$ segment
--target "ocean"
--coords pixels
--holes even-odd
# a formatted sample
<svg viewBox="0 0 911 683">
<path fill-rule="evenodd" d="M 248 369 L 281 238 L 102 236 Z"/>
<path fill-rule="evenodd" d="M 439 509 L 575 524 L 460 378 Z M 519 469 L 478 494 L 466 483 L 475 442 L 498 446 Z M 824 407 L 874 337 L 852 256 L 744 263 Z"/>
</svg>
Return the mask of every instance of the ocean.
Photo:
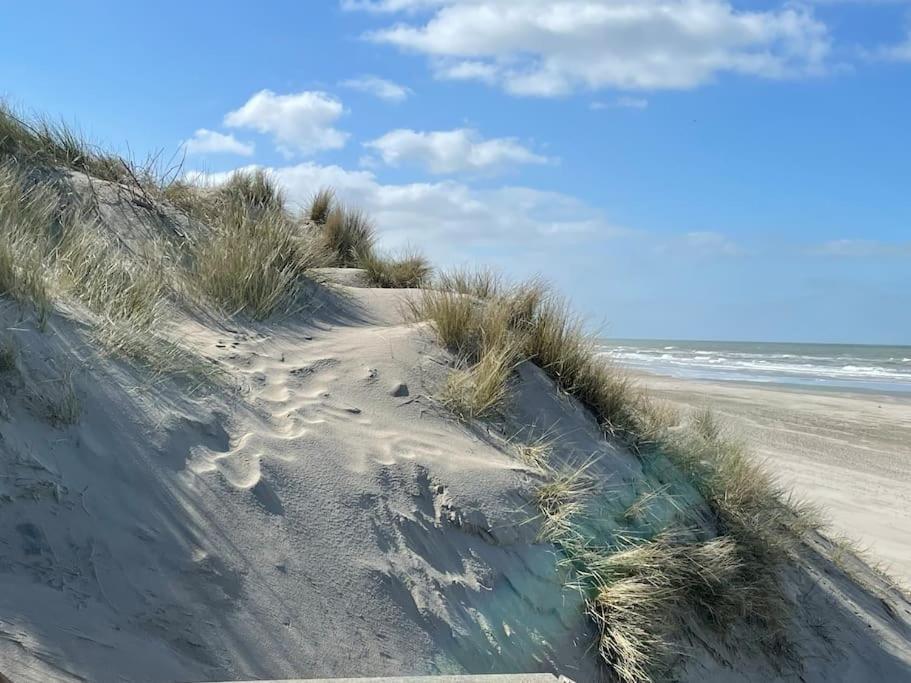
<svg viewBox="0 0 911 683">
<path fill-rule="evenodd" d="M 682 378 L 795 385 L 844 390 L 874 391 L 892 393 L 911 393 L 911 346 L 891 346 L 785 343 L 604 339 L 599 342 L 601 351 L 619 365 L 656 374 Z"/>
</svg>

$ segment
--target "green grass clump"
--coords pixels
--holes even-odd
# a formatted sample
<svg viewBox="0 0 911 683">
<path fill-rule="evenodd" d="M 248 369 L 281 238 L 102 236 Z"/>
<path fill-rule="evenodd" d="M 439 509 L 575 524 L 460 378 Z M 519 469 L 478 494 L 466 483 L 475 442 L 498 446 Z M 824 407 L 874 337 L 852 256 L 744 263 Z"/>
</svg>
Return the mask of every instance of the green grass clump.
<svg viewBox="0 0 911 683">
<path fill-rule="evenodd" d="M 320 238 L 328 258 L 327 265 L 339 267 L 358 267 L 362 259 L 370 258 L 373 253 L 376 239 L 373 225 L 365 213 L 359 210 L 336 206 L 329 213 L 324 223 L 320 228 Z"/>
<path fill-rule="evenodd" d="M 427 281 L 432 271 L 427 259 L 417 253 L 406 253 L 399 256 L 382 256 L 371 252 L 359 256 L 358 263 L 364 270 L 369 281 L 376 286 L 384 288 L 417 288 L 423 286 Z"/>
</svg>

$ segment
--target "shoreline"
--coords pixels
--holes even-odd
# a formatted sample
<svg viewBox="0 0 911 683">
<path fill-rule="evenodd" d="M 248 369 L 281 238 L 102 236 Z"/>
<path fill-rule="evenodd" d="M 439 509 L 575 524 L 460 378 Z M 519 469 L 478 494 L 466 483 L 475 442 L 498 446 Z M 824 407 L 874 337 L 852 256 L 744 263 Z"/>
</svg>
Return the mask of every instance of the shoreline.
<svg viewBox="0 0 911 683">
<path fill-rule="evenodd" d="M 794 393 L 805 393 L 841 396 L 848 398 L 857 396 L 867 398 L 879 397 L 906 403 L 911 407 L 911 387 L 907 390 L 895 390 L 858 387 L 830 386 L 818 384 L 791 382 L 749 380 L 743 379 L 728 379 L 701 377 L 684 377 L 636 368 L 632 368 L 618 363 L 613 364 L 638 381 L 645 379 L 671 380 L 686 383 L 726 386 L 730 385 L 748 389 L 752 388 Z"/>
<path fill-rule="evenodd" d="M 868 550 L 873 560 L 882 563 L 891 574 L 906 583 L 911 582 L 911 462 L 911 395 L 845 391 L 775 384 L 679 378 L 626 369 L 630 376 L 654 396 L 681 408 L 707 406 L 720 415 L 738 437 L 742 437 L 784 485 L 801 498 L 820 506 L 836 535 L 843 534 Z"/>
</svg>

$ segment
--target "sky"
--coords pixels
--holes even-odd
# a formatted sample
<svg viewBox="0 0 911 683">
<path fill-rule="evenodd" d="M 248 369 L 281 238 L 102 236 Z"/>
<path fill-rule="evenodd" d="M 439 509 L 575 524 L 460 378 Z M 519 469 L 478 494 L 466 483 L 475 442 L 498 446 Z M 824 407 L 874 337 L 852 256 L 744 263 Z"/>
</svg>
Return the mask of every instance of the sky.
<svg viewBox="0 0 911 683">
<path fill-rule="evenodd" d="M 267 168 L 300 206 L 318 187 L 333 186 L 342 200 L 373 215 L 385 250 L 418 248 L 441 267 L 488 264 L 515 279 L 541 275 L 563 292 L 601 334 L 609 337 L 911 344 L 911 0 L 736 1 L 706 0 L 359 0 L 247 3 L 221 2 L 99 2 L 22 3 L 4 0 L 0 21 L 0 95 L 15 107 L 72 123 L 98 144 L 140 160 L 152 153 L 181 164 L 181 172 L 216 180 L 237 167 Z"/>
</svg>

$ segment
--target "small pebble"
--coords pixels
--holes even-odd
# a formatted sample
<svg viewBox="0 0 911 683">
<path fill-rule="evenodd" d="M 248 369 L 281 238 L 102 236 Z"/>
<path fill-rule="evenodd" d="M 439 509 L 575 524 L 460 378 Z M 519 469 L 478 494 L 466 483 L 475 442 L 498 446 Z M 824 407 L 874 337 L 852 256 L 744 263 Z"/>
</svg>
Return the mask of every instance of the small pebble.
<svg viewBox="0 0 911 683">
<path fill-rule="evenodd" d="M 398 383 L 390 390 L 390 395 L 394 397 L 402 397 L 409 396 L 410 393 L 408 387 L 405 383 Z"/>
</svg>

